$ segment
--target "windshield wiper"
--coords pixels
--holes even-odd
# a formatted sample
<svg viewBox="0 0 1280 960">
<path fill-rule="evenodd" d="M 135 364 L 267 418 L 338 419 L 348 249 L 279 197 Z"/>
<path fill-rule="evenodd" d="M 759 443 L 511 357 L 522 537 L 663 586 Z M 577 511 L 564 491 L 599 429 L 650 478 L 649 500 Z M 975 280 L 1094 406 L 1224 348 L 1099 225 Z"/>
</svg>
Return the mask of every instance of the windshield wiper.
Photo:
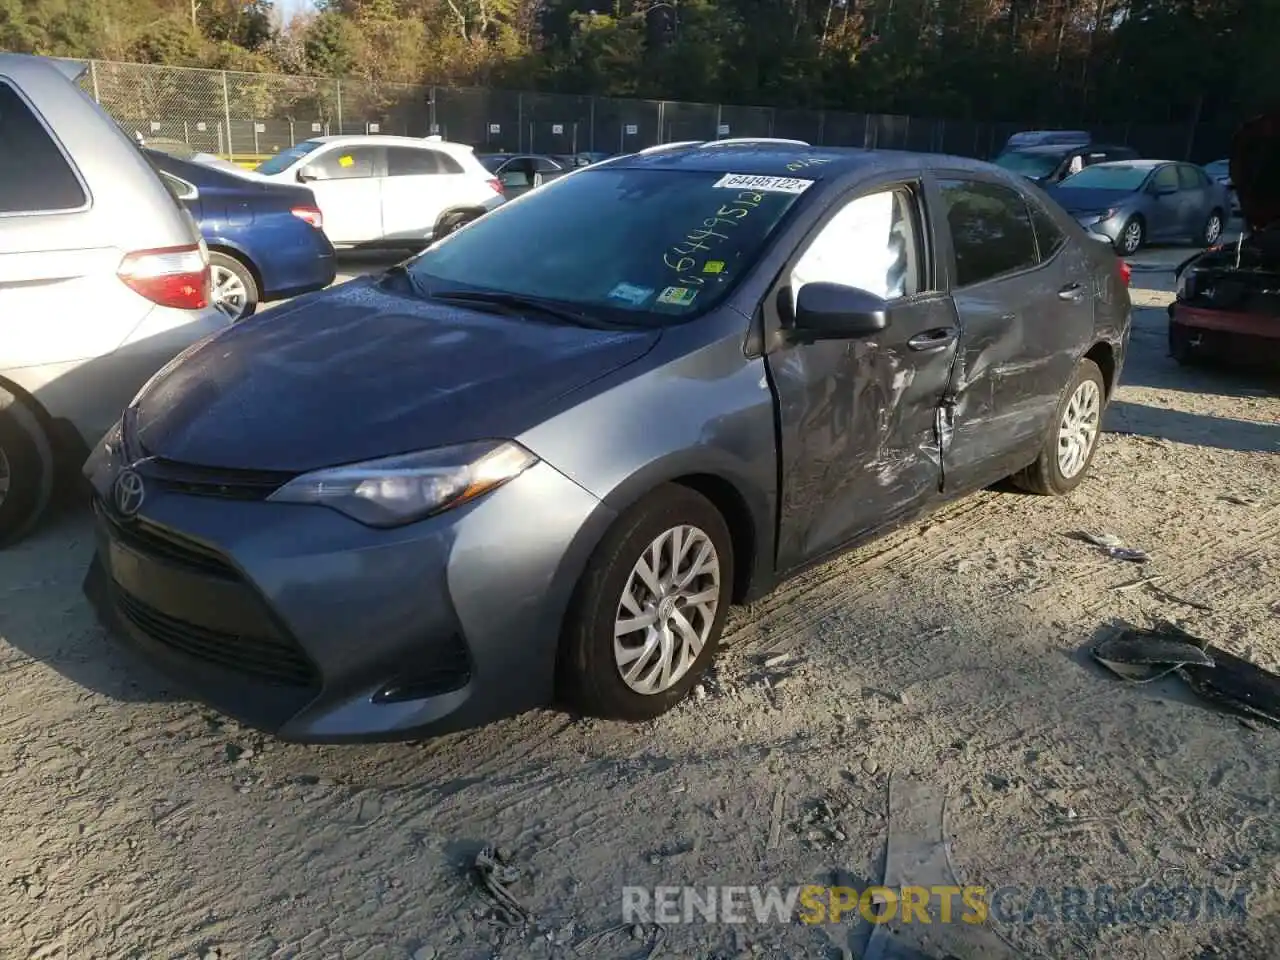
<svg viewBox="0 0 1280 960">
<path fill-rule="evenodd" d="M 402 278 L 407 282 L 413 294 L 424 299 L 428 297 L 427 289 L 408 267 L 406 262 L 400 262 L 389 267 L 381 273 L 380 280 L 392 278 Z"/>
<path fill-rule="evenodd" d="M 504 314 L 514 316 L 525 316 L 532 313 L 561 322 L 592 329 L 618 329 L 619 324 L 547 303 L 540 299 L 514 294 L 497 292 L 444 290 L 430 292 L 429 297 L 436 299 L 470 305 L 489 306 Z"/>
</svg>

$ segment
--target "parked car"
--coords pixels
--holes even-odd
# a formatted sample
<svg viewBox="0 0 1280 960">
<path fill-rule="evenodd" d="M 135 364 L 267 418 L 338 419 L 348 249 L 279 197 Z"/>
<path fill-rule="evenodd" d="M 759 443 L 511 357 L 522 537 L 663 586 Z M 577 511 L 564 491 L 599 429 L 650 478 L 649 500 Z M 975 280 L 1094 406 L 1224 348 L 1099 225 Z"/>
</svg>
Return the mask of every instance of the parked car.
<svg viewBox="0 0 1280 960">
<path fill-rule="evenodd" d="M 1225 225 L 1229 201 L 1225 188 L 1211 180 L 1200 167 L 1189 163 L 1152 160 L 1095 164 L 1052 187 L 1049 193 L 1089 231 L 1109 237 L 1120 255 L 1131 256 L 1149 241 L 1189 241 L 1210 247 L 1220 239 Z"/>
<path fill-rule="evenodd" d="M 1205 164 L 1203 168 L 1210 178 L 1227 188 L 1230 206 L 1229 211 L 1232 216 L 1240 216 L 1240 205 L 1230 175 L 1230 159 L 1222 159 Z"/>
<path fill-rule="evenodd" d="M 505 195 L 511 199 L 536 187 L 559 178 L 574 169 L 574 165 L 542 155 L 520 154 L 481 154 L 477 158 L 502 184 Z"/>
<path fill-rule="evenodd" d="M 1093 141 L 1093 136 L 1089 131 L 1079 130 L 1033 130 L 1016 132 L 1009 137 L 1002 148 L 1001 152 L 1032 146 L 1059 145 L 1085 145 Z"/>
<path fill-rule="evenodd" d="M 597 151 L 585 151 L 573 154 L 561 155 L 557 154 L 551 155 L 552 159 L 564 166 L 573 167 L 587 166 L 611 158 L 613 154 Z"/>
<path fill-rule="evenodd" d="M 1185 364 L 1206 356 L 1251 365 L 1263 365 L 1280 372 L 1280 177 L 1280 111 L 1254 118 L 1242 126 L 1233 139 L 1230 172 L 1240 203 L 1246 230 L 1238 243 L 1211 248 L 1178 268 L 1175 300 L 1169 307 L 1169 349 L 1175 361 Z"/>
<path fill-rule="evenodd" d="M 58 479 L 70 475 L 146 380 L 188 345 L 227 326 L 227 318 L 209 305 L 210 260 L 193 221 L 168 192 L 133 140 L 75 85 L 82 64 L 0 53 L 0 312 L 0 545 L 14 542 L 33 527 L 44 512 Z"/>
<path fill-rule="evenodd" d="M 1048 187 L 1092 165 L 1120 160 L 1134 160 L 1139 156 L 1134 149 L 1124 146 L 1078 142 L 1037 142 L 1024 145 L 1016 145 L 1003 151 L 993 162 L 1005 169 L 1021 175 L 1043 187 Z"/>
<path fill-rule="evenodd" d="M 419 248 L 461 227 L 504 202 L 501 184 L 476 158 L 470 146 L 445 141 L 377 135 L 319 137 L 302 142 L 271 157 L 254 169 L 255 174 L 280 182 L 301 183 L 312 189 L 324 218 L 325 230 L 335 247 L 398 247 Z"/>
<path fill-rule="evenodd" d="M 660 147 L 580 170 L 490 214 L 381 276 L 362 278 L 242 322 L 155 379 L 85 466 L 96 493 L 98 551 L 84 586 L 112 630 L 219 709 L 292 740 L 402 737 L 457 729 L 560 699 L 594 715 L 642 721 L 680 702 L 713 658 L 730 603 L 761 596 L 788 575 L 1004 476 L 1039 494 L 1067 494 L 1082 482 L 1097 448 L 1101 419 L 1123 365 L 1131 321 L 1126 265 L 1024 181 L 986 163 L 952 157 L 737 141 Z"/>
<path fill-rule="evenodd" d="M 173 194 L 186 206 L 196 220 L 210 252 L 213 304 L 234 321 L 253 314 L 260 303 L 288 298 L 329 286 L 336 276 L 335 251 L 323 231 L 323 216 L 310 189 L 298 185 L 253 179 L 196 163 L 184 161 L 154 150 L 145 151 Z"/>
</svg>

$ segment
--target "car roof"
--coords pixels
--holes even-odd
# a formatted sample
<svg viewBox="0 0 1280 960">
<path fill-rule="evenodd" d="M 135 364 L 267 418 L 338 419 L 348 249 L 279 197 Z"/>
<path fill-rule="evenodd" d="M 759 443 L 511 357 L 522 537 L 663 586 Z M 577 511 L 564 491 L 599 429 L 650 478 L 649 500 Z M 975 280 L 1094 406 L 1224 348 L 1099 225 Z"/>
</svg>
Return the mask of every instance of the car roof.
<svg viewBox="0 0 1280 960">
<path fill-rule="evenodd" d="M 426 140 L 422 138 L 376 134 L 366 134 L 364 135 L 333 135 L 307 138 L 311 142 L 318 142 L 326 144 L 337 144 L 375 146 L 406 146 L 416 148 L 442 149 L 448 152 L 472 153 L 473 149 L 470 145 L 442 140 Z"/>
<path fill-rule="evenodd" d="M 1091 165 L 1090 169 L 1097 167 L 1125 167 L 1149 170 L 1169 164 L 1179 163 L 1181 161 L 1175 161 L 1152 159 L 1138 159 L 1111 161 Z"/>
<path fill-rule="evenodd" d="M 792 177 L 820 181 L 839 179 L 849 174 L 899 170 L 905 166 L 969 170 L 991 173 L 1009 181 L 1008 172 L 992 164 L 969 158 L 940 154 L 844 147 L 813 146 L 797 141 L 762 140 L 714 141 L 669 144 L 599 162 L 592 169 L 625 168 L 671 169 L 714 172 L 730 172 L 750 175 Z M 797 161 L 811 161 L 798 167 Z"/>
</svg>

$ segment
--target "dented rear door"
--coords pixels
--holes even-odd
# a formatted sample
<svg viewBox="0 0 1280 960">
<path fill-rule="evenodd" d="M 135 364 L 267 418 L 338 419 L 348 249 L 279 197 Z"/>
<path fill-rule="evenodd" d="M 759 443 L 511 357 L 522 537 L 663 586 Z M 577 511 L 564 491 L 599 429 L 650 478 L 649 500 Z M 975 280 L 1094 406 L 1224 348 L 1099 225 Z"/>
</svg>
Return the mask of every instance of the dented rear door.
<svg viewBox="0 0 1280 960">
<path fill-rule="evenodd" d="M 1078 275 L 1070 268 L 1071 258 L 1061 253 L 1042 264 L 1027 198 L 1010 186 L 975 172 L 936 173 L 940 207 L 944 210 L 951 254 L 952 292 L 961 331 L 955 366 L 939 417 L 945 490 L 953 494 L 975 489 L 1015 473 L 1035 459 L 1059 399 L 1065 371 L 1074 364 L 1080 314 L 1092 318 L 1088 277 Z"/>
</svg>

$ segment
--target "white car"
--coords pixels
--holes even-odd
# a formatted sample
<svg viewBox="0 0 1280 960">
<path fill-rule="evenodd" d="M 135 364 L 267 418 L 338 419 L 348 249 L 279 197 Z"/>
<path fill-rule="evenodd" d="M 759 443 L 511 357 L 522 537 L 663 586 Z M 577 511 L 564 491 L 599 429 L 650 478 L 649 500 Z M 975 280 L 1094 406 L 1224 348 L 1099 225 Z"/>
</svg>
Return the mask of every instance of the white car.
<svg viewBox="0 0 1280 960">
<path fill-rule="evenodd" d="M 273 156 L 254 169 L 253 173 L 270 179 L 304 183 L 313 191 L 324 218 L 325 232 L 336 247 L 370 246 L 424 246 L 505 202 L 501 182 L 479 162 L 470 146 L 443 141 L 379 135 L 320 137 L 304 141 Z"/>
<path fill-rule="evenodd" d="M 50 500 L 57 479 L 72 474 L 143 385 L 170 360 L 193 343 L 229 326 L 231 321 L 210 304 L 210 257 L 193 219 L 171 195 L 135 142 L 73 82 L 83 66 L 42 58 L 0 53 L 0 330 L 0 545 L 15 541 L 35 524 Z"/>
</svg>

